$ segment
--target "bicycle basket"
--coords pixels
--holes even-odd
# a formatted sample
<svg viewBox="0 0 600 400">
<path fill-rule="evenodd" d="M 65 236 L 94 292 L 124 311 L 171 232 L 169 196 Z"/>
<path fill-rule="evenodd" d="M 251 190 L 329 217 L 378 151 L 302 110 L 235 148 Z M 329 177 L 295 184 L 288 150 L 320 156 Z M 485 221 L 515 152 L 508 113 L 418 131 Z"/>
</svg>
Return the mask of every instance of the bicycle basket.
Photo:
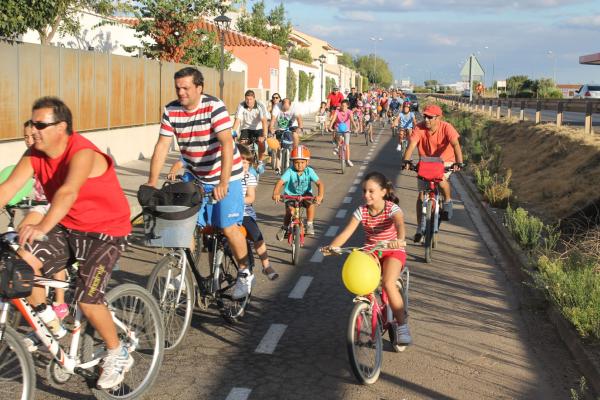
<svg viewBox="0 0 600 400">
<path fill-rule="evenodd" d="M 13 256 L 5 255 L 0 261 L 0 297 L 8 298 L 10 299 L 27 297 L 32 293 L 34 273 L 32 267 L 30 266 L 24 261 Z"/>
<path fill-rule="evenodd" d="M 287 130 L 282 133 L 281 138 L 281 144 L 283 148 L 292 148 L 293 144 L 293 134 L 291 131 Z"/>
<path fill-rule="evenodd" d="M 197 221 L 197 216 L 200 208 L 200 204 L 191 207 L 181 206 L 164 206 L 144 207 L 143 211 L 145 242 L 146 246 L 153 247 L 189 247 L 192 241 L 195 228 Z"/>
<path fill-rule="evenodd" d="M 443 181 L 444 177 L 444 163 L 441 161 L 427 161 L 421 160 L 417 165 L 417 174 L 419 178 L 426 181 L 439 182 Z"/>
</svg>

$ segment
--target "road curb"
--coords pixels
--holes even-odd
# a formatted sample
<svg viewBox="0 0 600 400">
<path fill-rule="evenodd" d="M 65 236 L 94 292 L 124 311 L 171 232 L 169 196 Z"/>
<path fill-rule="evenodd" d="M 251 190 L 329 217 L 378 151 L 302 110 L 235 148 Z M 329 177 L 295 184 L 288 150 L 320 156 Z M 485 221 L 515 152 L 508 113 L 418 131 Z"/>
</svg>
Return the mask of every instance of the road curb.
<svg viewBox="0 0 600 400">
<path fill-rule="evenodd" d="M 600 394 L 600 361 L 585 347 L 584 343 L 569 321 L 563 316 L 554 304 L 546 300 L 545 294 L 533 286 L 532 278 L 528 271 L 533 272 L 528 258 L 518 246 L 491 207 L 484 203 L 473 182 L 461 174 L 455 174 L 461 182 L 467 193 L 477 206 L 484 221 L 489 228 L 505 256 L 510 262 L 501 264 L 509 277 L 512 281 L 519 284 L 514 286 L 521 305 L 528 308 L 544 309 L 549 319 L 555 327 L 561 339 L 577 363 L 581 372 L 595 393 Z"/>
</svg>

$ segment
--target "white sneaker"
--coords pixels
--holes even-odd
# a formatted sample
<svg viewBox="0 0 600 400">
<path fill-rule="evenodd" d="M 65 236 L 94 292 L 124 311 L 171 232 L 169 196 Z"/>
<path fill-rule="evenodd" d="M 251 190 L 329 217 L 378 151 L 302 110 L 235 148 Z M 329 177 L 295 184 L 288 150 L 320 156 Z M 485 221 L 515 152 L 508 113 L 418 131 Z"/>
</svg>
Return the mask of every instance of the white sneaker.
<svg viewBox="0 0 600 400">
<path fill-rule="evenodd" d="M 315 235 L 314 224 L 312 223 L 307 223 L 306 228 L 306 234 L 309 235 L 313 236 Z"/>
<path fill-rule="evenodd" d="M 334 148 L 332 152 L 334 156 L 335 155 L 338 155 L 339 152 L 337 147 L 335 148 Z"/>
<path fill-rule="evenodd" d="M 409 331 L 408 324 L 404 323 L 406 324 L 400 325 L 394 324 L 395 328 L 395 340 L 397 345 L 407 345 L 411 343 L 412 342 L 412 338 Z"/>
<path fill-rule="evenodd" d="M 236 283 L 234 286 L 232 296 L 233 299 L 239 299 L 243 298 L 247 296 L 251 293 L 251 289 L 252 283 L 254 279 L 254 275 L 246 269 L 239 272 Z"/>
<path fill-rule="evenodd" d="M 101 368 L 102 372 L 96 384 L 99 389 L 110 389 L 118 386 L 124 379 L 124 374 L 130 370 L 134 363 L 134 359 L 124 347 L 121 347 L 122 352 L 117 355 L 112 355 L 110 354 L 105 357 Z"/>
<path fill-rule="evenodd" d="M 38 350 L 40 344 L 41 345 L 42 344 L 40 340 L 34 332 L 30 332 L 30 333 L 26 335 L 23 341 L 26 347 L 29 352 L 34 352 Z"/>
<path fill-rule="evenodd" d="M 353 167 L 354 165 L 350 160 L 346 160 L 346 162 L 349 167 Z"/>
<path fill-rule="evenodd" d="M 398 152 L 402 151 L 402 145 L 400 144 L 397 145 L 397 150 Z"/>
</svg>

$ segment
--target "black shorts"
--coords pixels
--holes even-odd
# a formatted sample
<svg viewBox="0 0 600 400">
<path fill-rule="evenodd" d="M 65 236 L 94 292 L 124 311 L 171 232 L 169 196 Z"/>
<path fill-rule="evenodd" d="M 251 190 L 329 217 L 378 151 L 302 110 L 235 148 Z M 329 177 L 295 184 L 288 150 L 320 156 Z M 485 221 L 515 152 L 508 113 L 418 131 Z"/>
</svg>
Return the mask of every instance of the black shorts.
<svg viewBox="0 0 600 400">
<path fill-rule="evenodd" d="M 240 132 L 239 140 L 257 141 L 258 137 L 262 136 L 263 132 L 262 128 L 257 130 L 247 129 L 242 129 Z"/>
<path fill-rule="evenodd" d="M 120 256 L 122 246 L 125 242 L 125 238 L 96 233 L 89 233 L 72 230 L 58 225 L 47 234 L 49 240 L 42 242 L 36 242 L 32 245 L 26 244 L 24 249 L 31 253 L 43 263 L 42 272 L 44 276 L 50 276 L 66 268 L 67 265 L 79 261 L 75 294 L 75 300 L 88 304 L 103 304 L 107 285 L 110 279 L 112 271 Z"/>
<path fill-rule="evenodd" d="M 244 216 L 242 224 L 246 230 L 248 239 L 255 243 L 257 242 L 264 241 L 263 235 L 262 234 L 254 218 L 248 216 Z"/>
</svg>

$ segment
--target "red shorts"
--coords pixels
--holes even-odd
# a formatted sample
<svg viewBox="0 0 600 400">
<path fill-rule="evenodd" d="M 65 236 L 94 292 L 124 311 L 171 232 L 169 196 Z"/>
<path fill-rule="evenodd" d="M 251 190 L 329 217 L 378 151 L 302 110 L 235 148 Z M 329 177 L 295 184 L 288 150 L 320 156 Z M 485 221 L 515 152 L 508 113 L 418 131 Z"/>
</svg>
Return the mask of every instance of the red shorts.
<svg viewBox="0 0 600 400">
<path fill-rule="evenodd" d="M 406 258 L 407 256 L 405 250 L 397 249 L 393 249 L 395 250 L 383 250 L 379 252 L 375 252 L 375 254 L 379 260 L 380 263 L 383 268 L 384 262 L 385 258 L 392 258 L 396 259 L 400 261 L 402 266 L 404 267 L 406 263 Z"/>
</svg>

